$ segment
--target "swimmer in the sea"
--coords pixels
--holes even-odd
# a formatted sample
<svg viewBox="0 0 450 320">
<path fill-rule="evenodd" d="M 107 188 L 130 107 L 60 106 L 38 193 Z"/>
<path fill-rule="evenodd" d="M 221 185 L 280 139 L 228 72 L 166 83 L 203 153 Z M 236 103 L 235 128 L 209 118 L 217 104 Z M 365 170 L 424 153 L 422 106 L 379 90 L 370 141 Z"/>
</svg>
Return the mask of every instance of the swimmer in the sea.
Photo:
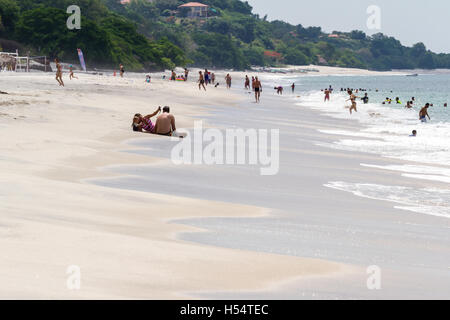
<svg viewBox="0 0 450 320">
<path fill-rule="evenodd" d="M 419 120 L 420 118 L 421 122 L 426 123 L 427 121 L 427 116 L 430 121 L 431 119 L 428 113 L 428 109 L 430 105 L 428 102 L 420 111 L 419 114 Z"/>
</svg>

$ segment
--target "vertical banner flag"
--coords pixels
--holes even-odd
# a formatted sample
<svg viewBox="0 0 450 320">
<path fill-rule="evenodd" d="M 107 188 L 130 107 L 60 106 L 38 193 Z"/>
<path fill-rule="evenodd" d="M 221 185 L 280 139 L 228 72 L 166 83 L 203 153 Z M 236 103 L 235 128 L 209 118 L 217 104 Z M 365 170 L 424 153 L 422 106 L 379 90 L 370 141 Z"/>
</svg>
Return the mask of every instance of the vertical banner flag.
<svg viewBox="0 0 450 320">
<path fill-rule="evenodd" d="M 77 49 L 80 62 L 81 66 L 86 73 L 86 65 L 84 59 L 83 53 L 81 49 Z"/>
</svg>

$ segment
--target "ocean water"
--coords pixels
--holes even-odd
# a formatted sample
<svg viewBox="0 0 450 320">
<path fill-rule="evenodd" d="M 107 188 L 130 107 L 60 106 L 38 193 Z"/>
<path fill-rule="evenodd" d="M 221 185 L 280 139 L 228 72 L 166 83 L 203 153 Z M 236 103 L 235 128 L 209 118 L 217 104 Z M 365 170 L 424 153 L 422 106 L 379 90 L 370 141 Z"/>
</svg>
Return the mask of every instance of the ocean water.
<svg viewBox="0 0 450 320">
<path fill-rule="evenodd" d="M 300 107 L 310 107 L 330 116 L 341 119 L 352 119 L 359 122 L 365 128 L 361 130 L 326 130 L 325 133 L 334 134 L 340 138 L 337 142 L 327 147 L 380 154 L 384 156 L 427 164 L 441 165 L 446 166 L 450 165 L 450 107 L 444 107 L 444 103 L 450 100 L 450 95 L 448 91 L 450 87 L 450 75 L 425 75 L 417 77 L 395 76 L 369 77 L 325 77 L 297 78 L 301 91 L 296 103 Z M 366 88 L 371 103 L 365 105 L 358 100 L 358 112 L 350 116 L 348 109 L 348 95 L 339 89 L 348 87 L 353 88 Z M 428 102 L 435 105 L 428 110 L 432 120 L 425 124 L 419 121 L 419 110 Z M 412 109 L 406 109 L 404 104 L 381 104 L 388 97 L 392 99 L 399 97 L 401 102 L 405 102 L 415 97 L 416 102 Z M 332 85 L 335 90 L 329 103 L 323 103 L 323 94 L 320 89 Z M 418 136 L 414 138 L 409 137 L 413 130 L 418 131 Z M 360 92 L 356 94 L 362 97 L 365 92 Z"/>
<path fill-rule="evenodd" d="M 167 193 L 204 199 L 235 202 L 266 207 L 278 210 L 293 211 L 298 205 L 297 193 L 302 190 L 307 198 L 308 194 L 299 183 L 305 178 L 297 173 L 302 171 L 302 155 L 295 152 L 300 141 L 307 140 L 311 144 L 309 152 L 318 153 L 325 149 L 330 149 L 372 154 L 386 158 L 387 164 L 371 163 L 354 159 L 356 166 L 374 170 L 374 176 L 382 172 L 387 175 L 395 174 L 415 181 L 419 188 L 400 181 L 396 184 L 383 185 L 368 181 L 349 181 L 337 180 L 332 172 L 324 171 L 322 186 L 350 193 L 356 196 L 396 203 L 397 208 L 442 218 L 450 218 L 450 109 L 443 106 L 450 98 L 447 88 L 450 88 L 450 73 L 415 77 L 396 76 L 288 76 L 270 75 L 263 79 L 265 88 L 263 99 L 272 99 L 265 105 L 254 105 L 249 95 L 249 105 L 243 108 L 209 107 L 209 115 L 205 119 L 213 128 L 242 128 L 280 129 L 281 140 L 280 173 L 272 178 L 260 178 L 260 167 L 238 166 L 166 166 L 162 168 L 122 166 L 114 170 L 125 177 L 95 182 L 102 185 L 146 191 Z M 314 128 L 319 132 L 335 138 L 311 140 L 307 138 L 309 126 L 302 128 L 302 115 L 310 109 L 318 111 L 321 115 L 320 121 L 328 122 L 326 126 Z M 144 142 L 137 143 L 140 150 L 136 152 L 169 159 L 174 143 Z M 369 105 L 358 101 L 358 112 L 350 116 L 348 108 L 348 95 L 339 89 L 348 87 L 366 89 L 370 99 Z M 293 95 L 287 88 L 284 95 L 288 100 L 281 113 L 277 105 L 278 98 L 274 91 L 270 92 L 270 86 L 282 85 L 288 87 L 292 82 L 296 82 L 296 91 Z M 418 114 L 420 109 L 426 101 L 435 104 L 429 112 L 433 119 L 427 123 L 420 123 Z M 387 97 L 394 99 L 398 96 L 402 102 L 415 97 L 416 103 L 412 109 L 405 109 L 404 104 L 381 104 Z M 322 89 L 331 86 L 335 89 L 330 102 L 325 103 Z M 320 157 L 314 162 L 323 162 L 323 167 L 330 165 Z M 418 137 L 409 136 L 414 129 L 418 131 Z M 330 117 L 339 119 L 335 126 Z M 395 163 L 389 163 L 389 159 L 395 159 Z M 242 126 L 235 122 L 240 119 Z M 431 186 L 423 186 L 426 182 Z M 356 93 L 362 96 L 364 92 Z"/>
<path fill-rule="evenodd" d="M 430 114 L 434 122 L 450 122 L 450 74 L 427 74 L 416 77 L 408 77 L 403 75 L 369 76 L 330 76 L 294 77 L 285 77 L 280 80 L 286 88 L 289 84 L 296 83 L 298 93 L 302 94 L 309 93 L 313 93 L 329 87 L 331 85 L 337 94 L 341 93 L 341 88 L 366 89 L 372 105 L 380 106 L 382 102 L 389 98 L 393 100 L 398 96 L 402 104 L 398 105 L 394 103 L 386 106 L 391 110 L 403 110 L 407 102 L 415 98 L 414 108 L 417 110 L 428 102 L 435 105 L 430 110 Z M 363 97 L 365 92 L 360 92 L 355 95 Z M 449 103 L 449 108 L 444 108 L 444 103 Z"/>
<path fill-rule="evenodd" d="M 130 165 L 113 167 L 106 169 L 117 173 L 117 177 L 89 181 L 102 186 L 224 202 L 252 205 L 270 209 L 271 216 L 260 218 L 227 218 L 187 219 L 174 222 L 204 229 L 209 232 L 179 234 L 180 239 L 196 243 L 236 249 L 303 257 L 318 258 L 362 266 L 361 281 L 338 283 L 331 293 L 328 282 L 322 291 L 314 285 L 312 291 L 330 298 L 403 298 L 448 298 L 450 280 L 449 265 L 450 229 L 449 152 L 449 123 L 444 110 L 437 116 L 437 108 L 430 111 L 433 121 L 422 125 L 418 119 L 418 110 L 406 110 L 399 106 L 384 106 L 376 102 L 377 96 L 369 92 L 372 104 L 359 106 L 360 112 L 351 116 L 345 106 L 347 97 L 339 92 L 333 94 L 331 103 L 324 104 L 320 88 L 349 86 L 373 88 L 396 87 L 398 91 L 393 90 L 402 100 L 401 83 L 411 81 L 405 77 L 297 77 L 297 93 L 291 94 L 287 89 L 283 101 L 267 88 L 278 83 L 286 86 L 293 78 L 266 78 L 263 103 L 256 105 L 248 94 L 248 102 L 238 107 L 222 106 L 208 106 L 208 116 L 202 116 L 209 126 L 216 128 L 245 128 L 280 129 L 280 170 L 278 176 L 262 177 L 257 166 L 173 165 L 169 158 L 175 142 L 148 137 L 128 143 L 137 148 L 131 152 L 161 158 L 162 162 L 139 166 Z M 383 268 L 387 288 L 379 297 L 367 291 L 365 266 L 377 265 Z M 294 291 L 276 293 L 272 298 L 304 298 L 306 288 L 298 286 Z M 404 91 L 422 101 L 426 91 Z M 408 137 L 413 128 L 420 133 L 417 138 Z M 256 298 L 251 294 L 239 293 L 239 297 Z M 443 102 L 446 96 L 444 91 L 439 97 Z M 379 89 L 380 100 L 386 94 Z"/>
<path fill-rule="evenodd" d="M 450 85 L 450 75 L 445 74 L 437 75 L 422 75 L 418 77 L 394 76 L 357 76 L 284 78 L 285 83 L 295 82 L 300 91 L 294 99 L 298 108 L 312 108 L 330 117 L 358 122 L 360 130 L 353 128 L 349 130 L 336 129 L 318 130 L 324 133 L 336 136 L 336 141 L 329 143 L 318 143 L 321 147 L 375 154 L 388 158 L 405 161 L 404 165 L 389 165 L 383 166 L 361 163 L 362 167 L 379 169 L 399 173 L 406 178 L 439 183 L 439 188 L 412 188 L 400 185 L 383 185 L 369 184 L 365 182 L 332 181 L 324 186 L 351 193 L 357 196 L 397 203 L 397 208 L 441 217 L 450 218 L 450 110 L 443 105 L 450 100 L 448 89 Z M 367 92 L 370 100 L 370 104 L 364 104 L 358 99 L 358 113 L 349 114 L 348 94 L 340 88 L 366 89 L 355 94 L 361 97 Z M 435 105 L 428 110 L 432 120 L 424 124 L 419 121 L 419 111 L 427 102 Z M 322 89 L 331 86 L 335 89 L 330 102 L 325 103 Z M 401 103 L 381 104 L 388 98 L 394 100 L 399 96 Z M 405 109 L 405 102 L 416 98 L 412 109 Z M 419 133 L 417 137 L 410 136 L 414 129 Z"/>
</svg>

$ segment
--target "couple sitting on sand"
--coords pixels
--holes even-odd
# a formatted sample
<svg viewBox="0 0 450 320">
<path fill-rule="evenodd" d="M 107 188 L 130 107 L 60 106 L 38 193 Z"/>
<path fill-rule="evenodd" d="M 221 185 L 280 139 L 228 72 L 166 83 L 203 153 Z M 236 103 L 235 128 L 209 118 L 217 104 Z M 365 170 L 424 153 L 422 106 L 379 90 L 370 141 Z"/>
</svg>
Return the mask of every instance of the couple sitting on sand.
<svg viewBox="0 0 450 320">
<path fill-rule="evenodd" d="M 170 108 L 167 106 L 162 109 L 163 113 L 158 117 L 154 125 L 151 118 L 155 116 L 162 111 L 160 106 L 153 114 L 151 114 L 144 117 L 140 114 L 136 114 L 133 119 L 133 131 L 137 132 L 141 132 L 154 134 L 166 136 L 172 136 L 172 134 L 176 129 L 175 122 L 175 118 L 170 112 Z"/>
</svg>

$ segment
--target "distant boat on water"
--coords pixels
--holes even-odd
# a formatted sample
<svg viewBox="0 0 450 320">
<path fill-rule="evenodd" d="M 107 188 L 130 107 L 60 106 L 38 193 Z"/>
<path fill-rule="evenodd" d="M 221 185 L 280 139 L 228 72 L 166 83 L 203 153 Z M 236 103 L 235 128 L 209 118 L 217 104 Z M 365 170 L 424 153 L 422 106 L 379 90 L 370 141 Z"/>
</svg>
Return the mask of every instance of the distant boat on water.
<svg viewBox="0 0 450 320">
<path fill-rule="evenodd" d="M 408 77 L 417 77 L 420 75 L 416 73 L 417 74 L 413 74 L 405 75 Z"/>
</svg>

